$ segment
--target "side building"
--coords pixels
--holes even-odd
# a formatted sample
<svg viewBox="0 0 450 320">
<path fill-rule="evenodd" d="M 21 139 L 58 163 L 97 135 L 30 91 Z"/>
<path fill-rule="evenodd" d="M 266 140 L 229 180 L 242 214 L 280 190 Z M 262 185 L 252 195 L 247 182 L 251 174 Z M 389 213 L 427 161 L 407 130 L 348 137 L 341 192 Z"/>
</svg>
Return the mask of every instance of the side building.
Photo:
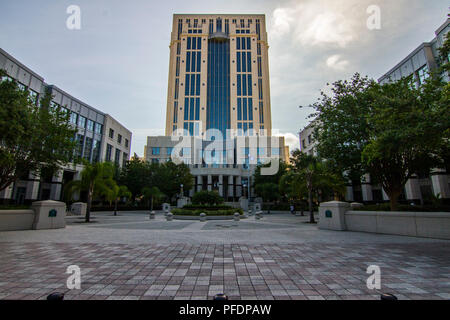
<svg viewBox="0 0 450 320">
<path fill-rule="evenodd" d="M 37 105 L 40 99 L 48 89 L 53 97 L 51 102 L 52 106 L 60 106 L 69 112 L 72 125 L 78 129 L 74 138 L 78 143 L 76 155 L 92 163 L 110 161 L 122 166 L 129 158 L 131 145 L 132 133 L 108 114 L 101 112 L 69 94 L 56 86 L 45 83 L 44 78 L 36 73 L 0 48 L 0 69 L 4 69 L 8 74 L 7 78 L 14 79 L 23 90 L 27 90 Z M 0 192 L 0 202 L 27 203 L 38 200 L 62 200 L 64 185 L 70 181 L 79 179 L 83 166 L 70 164 L 57 172 L 44 172 L 39 176 L 31 172 L 12 185 Z"/>
<path fill-rule="evenodd" d="M 435 33 L 436 37 L 429 42 L 423 43 L 394 67 L 378 79 L 379 83 L 386 83 L 390 81 L 397 81 L 405 77 L 413 76 L 417 86 L 420 86 L 430 75 L 430 71 L 436 71 L 442 63 L 450 61 L 450 57 L 447 57 L 447 61 L 440 61 L 439 48 L 443 45 L 446 36 L 450 29 L 450 18 L 445 23 L 439 27 Z M 443 199 L 450 199 L 450 173 L 440 169 L 432 170 L 431 176 L 415 176 L 407 182 L 399 200 L 403 201 L 420 203 L 424 200 L 432 196 L 439 196 Z M 388 201 L 389 198 L 380 185 L 372 184 L 370 179 L 370 175 L 366 175 L 359 181 L 349 181 L 347 187 L 346 200 L 369 203 Z M 313 138 L 313 132 L 314 120 L 308 125 L 299 133 L 301 149 L 305 153 L 317 155 L 315 148 L 317 144 Z M 444 73 L 441 77 L 448 82 L 450 79 L 448 74 Z"/>
</svg>

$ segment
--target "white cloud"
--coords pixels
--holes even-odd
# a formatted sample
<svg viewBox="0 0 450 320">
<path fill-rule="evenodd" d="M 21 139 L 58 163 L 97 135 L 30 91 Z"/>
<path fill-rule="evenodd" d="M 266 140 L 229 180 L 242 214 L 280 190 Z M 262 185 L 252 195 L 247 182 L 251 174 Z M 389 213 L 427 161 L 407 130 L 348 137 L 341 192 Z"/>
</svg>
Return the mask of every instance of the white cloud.
<svg viewBox="0 0 450 320">
<path fill-rule="evenodd" d="M 342 60 L 340 55 L 336 54 L 329 57 L 326 61 L 326 65 L 330 68 L 338 70 L 345 70 L 349 64 L 349 61 L 347 60 Z"/>
<path fill-rule="evenodd" d="M 300 147 L 299 138 L 298 136 L 294 134 L 289 132 L 285 133 L 280 132 L 276 130 L 273 130 L 273 135 L 276 136 L 284 136 L 285 138 L 285 144 L 289 146 L 289 151 L 291 152 L 296 149 L 299 149 Z"/>
</svg>

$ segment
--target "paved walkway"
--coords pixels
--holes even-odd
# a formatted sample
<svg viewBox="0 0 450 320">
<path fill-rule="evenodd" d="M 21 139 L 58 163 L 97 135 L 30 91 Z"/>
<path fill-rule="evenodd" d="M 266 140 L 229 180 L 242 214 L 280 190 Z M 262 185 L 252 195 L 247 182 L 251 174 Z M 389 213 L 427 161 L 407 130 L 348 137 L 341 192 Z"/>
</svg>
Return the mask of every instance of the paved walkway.
<svg viewBox="0 0 450 320">
<path fill-rule="evenodd" d="M 229 221 L 211 221 L 204 223 L 196 221 L 165 221 L 160 213 L 153 222 L 143 213 L 128 213 L 115 217 L 108 213 L 95 214 L 94 223 L 85 225 L 79 217 L 68 217 L 67 229 L 51 230 L 0 232 L 0 299 L 44 299 L 51 292 L 66 292 L 66 299 L 209 299 L 215 294 L 225 292 L 232 299 L 379 299 L 379 291 L 366 288 L 367 270 L 368 265 L 378 265 L 381 269 L 381 292 L 391 292 L 401 299 L 450 299 L 450 241 L 348 232 L 319 231 L 316 226 L 304 223 L 308 219 L 281 214 L 266 216 L 260 221 L 251 218 L 239 222 Z M 81 290 L 69 290 L 66 286 L 68 265 L 78 265 L 81 269 Z"/>
</svg>

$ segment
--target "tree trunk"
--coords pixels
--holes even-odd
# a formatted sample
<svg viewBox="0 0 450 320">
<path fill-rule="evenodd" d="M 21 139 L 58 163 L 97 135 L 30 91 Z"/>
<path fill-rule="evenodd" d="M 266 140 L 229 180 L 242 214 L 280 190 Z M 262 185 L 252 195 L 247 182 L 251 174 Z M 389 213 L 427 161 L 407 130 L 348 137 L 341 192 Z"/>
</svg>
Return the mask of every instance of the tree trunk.
<svg viewBox="0 0 450 320">
<path fill-rule="evenodd" d="M 153 195 L 151 198 L 151 211 L 153 211 Z"/>
<path fill-rule="evenodd" d="M 400 195 L 401 192 L 397 191 L 393 191 L 389 193 L 388 194 L 390 201 L 390 207 L 391 211 L 397 211 L 398 205 L 398 199 Z"/>
<path fill-rule="evenodd" d="M 92 199 L 93 191 L 93 185 L 91 185 L 88 192 L 87 205 L 85 221 L 87 223 L 91 222 L 90 221 L 90 215 Z"/>
<path fill-rule="evenodd" d="M 310 215 L 310 223 L 315 223 L 313 208 L 312 203 L 312 190 L 310 189 L 308 189 L 308 199 Z"/>
<path fill-rule="evenodd" d="M 114 214 L 114 216 L 117 216 L 117 202 L 118 202 L 116 197 L 115 201 Z"/>
</svg>

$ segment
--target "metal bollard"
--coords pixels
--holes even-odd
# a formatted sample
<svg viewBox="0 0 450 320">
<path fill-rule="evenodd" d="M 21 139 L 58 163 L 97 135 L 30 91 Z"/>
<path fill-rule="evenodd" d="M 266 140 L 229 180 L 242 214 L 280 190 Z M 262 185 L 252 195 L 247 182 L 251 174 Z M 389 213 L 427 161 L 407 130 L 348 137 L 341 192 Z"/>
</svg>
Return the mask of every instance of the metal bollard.
<svg viewBox="0 0 450 320">
<path fill-rule="evenodd" d="M 173 219 L 173 214 L 169 212 L 168 214 L 167 212 L 166 219 L 168 221 L 172 221 Z"/>
<path fill-rule="evenodd" d="M 206 222 L 206 214 L 205 213 L 201 213 L 200 216 L 200 222 Z"/>
<path fill-rule="evenodd" d="M 155 211 L 151 211 L 149 217 L 151 220 L 155 219 Z"/>
<path fill-rule="evenodd" d="M 236 221 L 240 221 L 240 213 L 238 212 L 237 211 L 234 215 L 234 216 L 233 220 Z"/>
</svg>

